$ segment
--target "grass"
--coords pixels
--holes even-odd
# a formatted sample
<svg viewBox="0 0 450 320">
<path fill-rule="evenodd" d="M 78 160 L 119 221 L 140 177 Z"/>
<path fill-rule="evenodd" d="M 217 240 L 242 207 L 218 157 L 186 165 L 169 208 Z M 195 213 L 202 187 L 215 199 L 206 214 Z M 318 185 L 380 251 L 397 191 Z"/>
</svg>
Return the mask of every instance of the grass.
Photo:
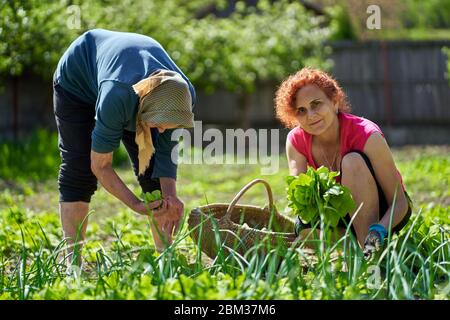
<svg viewBox="0 0 450 320">
<path fill-rule="evenodd" d="M 404 29 L 406 28 L 394 29 L 384 28 L 380 30 L 369 30 L 372 32 L 366 34 L 369 39 L 388 40 L 397 40 L 420 41 L 429 41 L 450 40 L 450 31 L 447 29 L 426 29 L 422 28 Z"/>
<path fill-rule="evenodd" d="M 161 254 L 155 252 L 147 220 L 127 209 L 100 187 L 92 201 L 90 221 L 83 253 L 85 260 L 84 272 L 67 277 L 63 253 L 64 243 L 57 210 L 58 198 L 55 171 L 42 172 L 27 179 L 25 174 L 4 176 L 4 166 L 0 184 L 0 299 L 448 299 L 450 291 L 450 239 L 449 235 L 450 215 L 450 184 L 449 147 L 407 147 L 394 150 L 394 155 L 408 191 L 415 202 L 412 219 L 399 235 L 390 237 L 384 250 L 368 263 L 362 257 L 362 253 L 349 233 L 336 244 L 325 243 L 314 261 L 305 260 L 306 249 L 288 250 L 283 252 L 283 261 L 279 261 L 280 248 L 275 248 L 264 256 L 250 253 L 242 255 L 232 249 L 227 256 L 223 250 L 214 261 L 202 254 L 198 244 L 190 236 L 186 221 L 172 246 Z M 178 191 L 186 206 L 186 217 L 191 208 L 209 203 L 230 202 L 239 189 L 251 180 L 261 176 L 257 165 L 180 165 Z M 277 208 L 288 215 L 284 178 L 287 173 L 286 159 L 281 155 L 279 174 L 264 177 L 272 187 Z M 254 187 L 243 197 L 242 202 L 264 207 L 267 201 L 263 187 Z M 136 194 L 141 194 L 132 172 L 126 163 L 117 168 L 118 173 Z M 344 253 L 333 259 L 334 253 L 340 250 Z M 20 171 L 10 162 L 9 170 Z M 0 163 L 6 160 L 1 152 Z"/>
</svg>

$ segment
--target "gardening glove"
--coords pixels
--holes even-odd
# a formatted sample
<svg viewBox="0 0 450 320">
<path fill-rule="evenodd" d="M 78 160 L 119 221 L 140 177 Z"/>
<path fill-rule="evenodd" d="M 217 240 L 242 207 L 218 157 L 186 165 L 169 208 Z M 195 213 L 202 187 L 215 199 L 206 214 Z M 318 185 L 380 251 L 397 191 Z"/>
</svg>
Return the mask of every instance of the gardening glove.
<svg viewBox="0 0 450 320">
<path fill-rule="evenodd" d="M 299 236 L 301 231 L 310 227 L 308 224 L 304 224 L 298 216 L 295 221 L 295 226 L 294 231 L 296 236 Z"/>
<path fill-rule="evenodd" d="M 363 252 L 365 260 L 369 260 L 375 252 L 379 251 L 382 247 L 384 243 L 384 238 L 386 237 L 387 233 L 387 232 L 383 225 L 379 224 L 372 224 L 369 228 L 369 232 L 365 240 L 364 244 L 364 248 Z"/>
</svg>

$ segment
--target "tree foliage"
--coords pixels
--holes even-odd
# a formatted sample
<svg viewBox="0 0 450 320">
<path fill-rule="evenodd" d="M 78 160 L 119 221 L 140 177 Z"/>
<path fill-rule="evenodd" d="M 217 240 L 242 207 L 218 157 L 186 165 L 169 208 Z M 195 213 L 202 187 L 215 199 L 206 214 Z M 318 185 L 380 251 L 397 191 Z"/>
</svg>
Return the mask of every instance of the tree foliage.
<svg viewBox="0 0 450 320">
<path fill-rule="evenodd" d="M 305 65 L 327 68 L 329 65 L 326 60 L 327 48 L 323 43 L 329 35 L 330 31 L 326 28 L 320 26 L 321 20 L 308 14 L 300 3 L 294 2 L 278 1 L 271 5 L 268 1 L 260 1 L 256 7 L 237 6 L 237 10 L 228 19 L 218 19 L 212 16 L 193 21 L 187 26 L 173 33 L 176 39 L 167 47 L 197 85 L 209 92 L 220 86 L 232 91 L 239 92 L 252 92 L 259 83 L 271 80 L 278 81 Z"/>
<path fill-rule="evenodd" d="M 64 49 L 69 41 L 76 36 L 77 33 L 67 28 L 65 18 L 61 13 L 66 11 L 66 5 L 62 2 L 47 0 L 15 0 L 11 1 L 1 0 L 0 13 L 0 73 L 4 75 L 19 76 L 27 69 L 46 77 L 51 76 L 54 67 Z"/>
<path fill-rule="evenodd" d="M 28 69 L 50 79 L 59 58 L 70 43 L 79 35 L 92 28 L 101 28 L 146 34 L 156 39 L 164 46 L 175 61 L 199 89 L 211 92 L 220 87 L 235 92 L 252 92 L 261 81 L 278 81 L 306 64 L 327 69 L 329 63 L 326 59 L 329 49 L 322 44 L 330 35 L 330 29 L 323 26 L 323 21 L 307 12 L 300 3 L 282 0 L 274 2 L 261 0 L 256 7 L 247 6 L 244 2 L 238 2 L 234 13 L 229 18 L 218 18 L 210 14 L 200 20 L 195 17 L 198 11 L 208 5 L 224 6 L 227 1 L 216 1 L 198 0 L 191 1 L 175 0 L 124 0 L 119 2 L 108 0 L 76 1 L 26 0 L 10 1 L 0 0 L 2 4 L 0 11 L 0 74 L 18 76 Z M 78 28 L 71 27 L 72 19 L 78 19 Z M 76 8 L 75 13 L 69 8 Z"/>
<path fill-rule="evenodd" d="M 450 28 L 450 2 L 447 0 L 429 0 L 425 1 L 421 0 L 405 0 L 406 9 L 402 13 L 401 18 L 407 28 L 420 28 L 427 29 L 435 28 L 437 29 Z"/>
</svg>

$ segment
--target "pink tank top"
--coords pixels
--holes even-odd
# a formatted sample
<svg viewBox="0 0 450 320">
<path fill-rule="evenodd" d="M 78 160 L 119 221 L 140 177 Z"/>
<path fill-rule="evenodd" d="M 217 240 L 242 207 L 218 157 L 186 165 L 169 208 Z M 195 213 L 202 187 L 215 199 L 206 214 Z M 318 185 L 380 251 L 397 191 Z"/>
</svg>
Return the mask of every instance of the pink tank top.
<svg viewBox="0 0 450 320">
<path fill-rule="evenodd" d="M 341 157 L 353 150 L 355 150 L 363 152 L 366 143 L 371 134 L 378 131 L 384 138 L 384 135 L 379 127 L 371 121 L 367 119 L 350 114 L 340 112 L 338 116 L 340 128 L 340 153 Z M 316 169 L 318 168 L 314 161 L 312 154 L 312 135 L 306 132 L 298 126 L 290 131 L 287 138 L 298 152 L 306 157 L 308 166 L 310 166 Z M 397 171 L 404 191 L 403 181 L 400 174 L 397 169 Z M 340 176 L 338 176 L 336 181 L 340 182 Z"/>
</svg>

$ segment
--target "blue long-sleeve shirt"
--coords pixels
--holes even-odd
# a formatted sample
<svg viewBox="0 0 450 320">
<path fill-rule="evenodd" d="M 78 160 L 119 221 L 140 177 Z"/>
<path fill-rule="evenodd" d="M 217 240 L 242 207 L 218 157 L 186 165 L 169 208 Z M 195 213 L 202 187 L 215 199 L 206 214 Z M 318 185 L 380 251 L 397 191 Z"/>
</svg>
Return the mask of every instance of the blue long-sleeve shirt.
<svg viewBox="0 0 450 320">
<path fill-rule="evenodd" d="M 87 103 L 95 106 L 96 114 L 95 118 L 96 122 L 92 134 L 92 150 L 99 153 L 106 153 L 111 152 L 118 148 L 122 136 L 123 130 L 136 131 L 136 117 L 139 99 L 132 86 L 159 69 L 176 71 L 187 81 L 194 106 L 196 98 L 195 89 L 189 80 L 176 65 L 164 49 L 156 40 L 140 34 L 110 31 L 101 29 L 94 29 L 84 33 L 72 43 L 60 59 L 55 74 L 55 80 L 60 84 L 62 88 L 75 95 Z M 172 130 L 167 130 L 154 141 L 155 151 L 155 163 L 152 178 L 167 177 L 176 178 L 177 165 L 171 161 L 171 152 L 177 142 L 171 140 Z"/>
</svg>

